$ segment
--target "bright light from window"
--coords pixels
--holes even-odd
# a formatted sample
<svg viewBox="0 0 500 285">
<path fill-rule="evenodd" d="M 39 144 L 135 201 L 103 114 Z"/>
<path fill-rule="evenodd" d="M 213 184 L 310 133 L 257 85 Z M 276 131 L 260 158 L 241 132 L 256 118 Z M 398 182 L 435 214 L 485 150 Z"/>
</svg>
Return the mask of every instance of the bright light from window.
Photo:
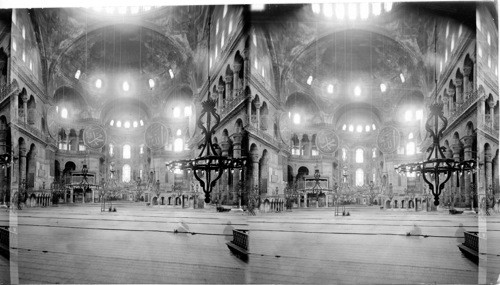
<svg viewBox="0 0 500 285">
<path fill-rule="evenodd" d="M 390 12 L 392 9 L 392 7 L 393 3 L 391 2 L 385 2 L 384 7 L 384 8 L 386 12 Z"/>
<path fill-rule="evenodd" d="M 174 142 L 174 152 L 180 152 L 184 149 L 183 148 L 184 143 L 182 138 L 176 138 Z"/>
<path fill-rule="evenodd" d="M 347 129 L 347 125 L 345 123 L 342 127 L 342 130 L 346 131 L 345 130 Z"/>
<path fill-rule="evenodd" d="M 370 126 L 368 125 L 365 126 L 365 131 L 368 132 L 370 131 Z"/>
<path fill-rule="evenodd" d="M 263 66 L 262 69 L 261 73 L 262 77 L 265 77 L 265 71 Z"/>
<path fill-rule="evenodd" d="M 216 36 L 218 34 L 219 30 L 219 19 L 217 19 L 216 26 Z"/>
<path fill-rule="evenodd" d="M 360 96 L 361 94 L 361 88 L 358 86 L 357 85 L 354 89 L 354 95 L 356 96 Z"/>
<path fill-rule="evenodd" d="M 339 20 L 343 20 L 345 15 L 345 9 L 344 4 L 340 3 L 336 3 L 335 6 L 335 10 L 336 18 Z"/>
<path fill-rule="evenodd" d="M 79 70 L 77 70 L 75 74 L 75 78 L 78 79 L 79 79 L 80 75 L 81 75 L 81 71 Z"/>
<path fill-rule="evenodd" d="M 122 14 L 126 14 L 127 10 L 127 7 L 122 6 L 118 8 L 118 13 L 124 15 Z"/>
<path fill-rule="evenodd" d="M 144 124 L 143 120 L 140 120 L 140 125 L 143 126 Z"/>
<path fill-rule="evenodd" d="M 448 38 L 449 34 L 449 23 L 448 21 L 445 32 L 445 37 Z"/>
<path fill-rule="evenodd" d="M 478 48 L 478 54 L 481 58 L 482 56 L 482 49 L 480 45 Z M 24 56 L 24 51 L 23 54 Z"/>
<path fill-rule="evenodd" d="M 23 25 L 22 30 L 22 38 L 25 39 L 26 38 L 25 35 L 25 28 Z"/>
<path fill-rule="evenodd" d="M 357 17 L 357 5 L 354 3 L 349 3 L 348 6 L 348 15 L 350 20 L 355 20 Z"/>
<path fill-rule="evenodd" d="M 387 90 L 387 86 L 383 83 L 382 84 L 381 82 L 380 87 L 381 92 L 385 92 Z"/>
<path fill-rule="evenodd" d="M 357 148 L 355 154 L 356 154 L 355 159 L 356 163 L 363 163 L 363 158 L 364 154 L 363 149 L 359 148 Z"/>
<path fill-rule="evenodd" d="M 15 24 L 17 24 L 17 15 L 16 10 L 12 10 L 12 22 Z"/>
<path fill-rule="evenodd" d="M 354 130 L 354 126 L 353 125 L 349 125 L 349 132 L 353 132 Z"/>
<path fill-rule="evenodd" d="M 172 69 L 169 69 L 169 74 L 171 79 L 175 78 L 174 77 L 174 73 Z M 216 53 L 217 55 L 217 52 Z"/>
<path fill-rule="evenodd" d="M 133 127 L 136 128 L 138 127 L 138 122 L 136 121 L 133 122 Z"/>
<path fill-rule="evenodd" d="M 175 107 L 173 110 L 173 117 L 176 118 L 180 117 L 180 109 L 179 107 Z"/>
<path fill-rule="evenodd" d="M 443 66 L 442 59 L 440 62 L 440 74 L 442 72 Z"/>
<path fill-rule="evenodd" d="M 424 110 L 420 109 L 416 111 L 416 120 L 422 120 L 423 118 L 423 111 Z"/>
<path fill-rule="evenodd" d="M 355 173 L 356 186 L 363 186 L 364 184 L 364 171 L 361 169 L 357 169 Z"/>
<path fill-rule="evenodd" d="M 407 110 L 405 113 L 405 121 L 408 121 L 406 122 L 413 120 L 413 112 L 411 110 Z"/>
<path fill-rule="evenodd" d="M 344 148 L 342 148 L 342 160 L 345 161 L 347 160 L 347 150 Z"/>
<path fill-rule="evenodd" d="M 32 60 L 30 60 L 29 67 L 31 71 L 33 68 Z"/>
<path fill-rule="evenodd" d="M 232 31 L 232 18 L 229 22 L 228 31 L 228 37 L 229 35 Z"/>
<path fill-rule="evenodd" d="M 251 11 L 263 11 L 265 8 L 265 4 L 252 4 L 251 7 Z"/>
<path fill-rule="evenodd" d="M 448 56 L 448 50 L 445 50 L 445 64 L 447 62 Z"/>
<path fill-rule="evenodd" d="M 65 108 L 64 107 L 61 111 L 61 117 L 64 118 L 68 118 L 68 110 Z"/>
<path fill-rule="evenodd" d="M 402 83 L 406 82 L 405 81 L 405 78 L 403 74 L 404 73 L 400 73 L 400 78 Z"/>
<path fill-rule="evenodd" d="M 130 87 L 128 82 L 126 81 L 125 81 L 122 86 L 122 87 L 124 91 L 129 91 L 129 89 Z"/>
<path fill-rule="evenodd" d="M 332 94 L 333 92 L 333 85 L 331 84 L 329 84 L 327 89 L 328 93 Z"/>
<path fill-rule="evenodd" d="M 321 12 L 321 8 L 320 4 L 315 3 L 313 4 L 312 5 L 312 9 L 313 13 L 318 14 Z"/>
<path fill-rule="evenodd" d="M 372 158 L 376 158 L 376 152 L 377 152 L 375 148 L 373 149 L 372 150 Z"/>
<path fill-rule="evenodd" d="M 362 2 L 364 3 L 360 3 L 360 17 L 363 21 L 364 20 L 368 19 L 369 15 L 369 3 L 367 2 Z"/>
<path fill-rule="evenodd" d="M 185 106 L 184 109 L 184 116 L 186 117 L 190 117 L 192 115 L 192 111 L 191 106 Z"/>
<path fill-rule="evenodd" d="M 408 139 L 413 139 L 414 137 L 413 133 L 410 133 L 408 137 Z"/>
<path fill-rule="evenodd" d="M 110 122 L 110 126 L 113 126 L 114 124 L 114 120 L 111 120 Z"/>
<path fill-rule="evenodd" d="M 363 129 L 364 128 L 360 125 L 357 125 L 356 130 L 358 133 L 361 133 Z"/>
<path fill-rule="evenodd" d="M 126 129 L 130 128 L 130 122 L 129 121 L 125 121 L 124 126 L 124 128 L 128 128 Z"/>
<path fill-rule="evenodd" d="M 253 33 L 252 38 L 254 46 L 257 46 L 257 40 L 256 35 L 257 34 Z"/>
<path fill-rule="evenodd" d="M 488 55 L 488 67 L 491 68 L 491 57 L 492 56 Z"/>
<path fill-rule="evenodd" d="M 178 136 L 181 136 L 182 134 L 181 128 L 180 130 L 179 128 L 176 132 L 177 137 Z"/>
<path fill-rule="evenodd" d="M 113 156 L 114 152 L 114 147 L 111 143 L 109 146 L 109 155 L 112 156 Z"/>
<path fill-rule="evenodd" d="M 372 13 L 376 16 L 380 15 L 381 13 L 381 3 L 372 3 Z"/>
<path fill-rule="evenodd" d="M 14 51 L 17 51 L 17 46 L 15 41 L 13 39 L 12 44 L 12 46 Z"/>
<path fill-rule="evenodd" d="M 407 142 L 406 153 L 408 155 L 414 155 L 415 153 L 415 143 L 413 142 L 409 142 L 408 144 Z"/>
<path fill-rule="evenodd" d="M 221 50 L 224 46 L 225 40 L 224 33 L 223 31 L 221 38 Z"/>
<path fill-rule="evenodd" d="M 462 33 L 462 25 L 460 24 L 458 32 L 458 37 L 460 37 Z"/>
<path fill-rule="evenodd" d="M 102 86 L 102 80 L 101 79 L 97 79 L 95 83 L 96 88 L 100 89 Z"/>
<path fill-rule="evenodd" d="M 210 56 L 209 62 L 209 66 L 211 69 L 212 65 L 212 56 Z"/>
<path fill-rule="evenodd" d="M 308 77 L 307 82 L 308 85 L 311 85 L 312 83 L 313 78 L 312 75 Z"/>
<path fill-rule="evenodd" d="M 154 88 L 155 84 L 155 83 L 154 79 L 150 78 L 148 82 L 149 82 L 149 86 L 152 90 Z"/>
<path fill-rule="evenodd" d="M 123 167 L 122 176 L 122 181 L 126 183 L 130 182 L 131 172 L 131 167 L 127 164 L 126 163 Z"/>
<path fill-rule="evenodd" d="M 254 64 L 255 69 L 258 69 L 258 61 L 259 60 L 255 59 Z"/>
<path fill-rule="evenodd" d="M 117 121 L 116 126 L 116 127 L 121 128 L 121 124 L 122 126 L 121 121 Z"/>
<path fill-rule="evenodd" d="M 127 144 L 126 143 L 123 147 L 123 159 L 130 159 L 131 157 L 131 146 Z"/>
<path fill-rule="evenodd" d="M 481 15 L 479 11 L 480 10 L 476 10 L 476 25 L 478 30 L 481 31 Z"/>
<path fill-rule="evenodd" d="M 452 36 L 450 50 L 453 51 L 454 49 L 454 40 L 455 42 L 454 33 Z"/>
<path fill-rule="evenodd" d="M 375 130 L 376 130 L 376 125 L 374 124 L 372 124 L 372 129 Z"/>
<path fill-rule="evenodd" d="M 327 18 L 331 18 L 333 15 L 333 5 L 330 3 L 327 3 L 323 4 L 323 12 L 324 16 L 329 17 Z"/>
<path fill-rule="evenodd" d="M 296 124 L 300 124 L 301 118 L 300 119 L 300 114 L 296 113 L 295 113 L 293 117 L 293 123 Z"/>
<path fill-rule="evenodd" d="M 22 59 L 24 63 L 26 61 L 26 57 L 24 49 L 22 53 Z"/>
<path fill-rule="evenodd" d="M 140 147 L 140 154 L 143 154 L 144 152 L 144 147 L 142 144 Z"/>
<path fill-rule="evenodd" d="M 228 10 L 228 5 L 224 5 L 223 12 L 223 19 L 226 15 Z"/>
</svg>

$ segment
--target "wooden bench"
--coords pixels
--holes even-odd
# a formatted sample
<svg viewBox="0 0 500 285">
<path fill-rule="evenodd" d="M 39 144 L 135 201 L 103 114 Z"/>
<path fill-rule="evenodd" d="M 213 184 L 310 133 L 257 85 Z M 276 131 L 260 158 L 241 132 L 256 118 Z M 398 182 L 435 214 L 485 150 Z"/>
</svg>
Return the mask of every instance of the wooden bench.
<svg viewBox="0 0 500 285">
<path fill-rule="evenodd" d="M 479 241 L 478 232 L 471 232 L 465 231 L 464 234 L 465 239 L 464 243 L 463 243 L 459 245 L 458 246 L 462 253 L 468 258 L 477 264 L 478 264 L 478 257 Z"/>
<path fill-rule="evenodd" d="M 452 215 L 457 214 L 462 214 L 463 212 L 464 211 L 459 211 L 454 209 L 450 209 L 449 212 L 449 214 L 454 214 Z"/>
<path fill-rule="evenodd" d="M 231 209 L 227 209 L 223 207 L 219 206 L 216 208 L 217 212 L 226 212 L 231 211 Z"/>
<path fill-rule="evenodd" d="M 6 258 L 9 259 L 10 257 L 10 234 L 9 227 L 0 227 L 0 254 Z"/>
</svg>

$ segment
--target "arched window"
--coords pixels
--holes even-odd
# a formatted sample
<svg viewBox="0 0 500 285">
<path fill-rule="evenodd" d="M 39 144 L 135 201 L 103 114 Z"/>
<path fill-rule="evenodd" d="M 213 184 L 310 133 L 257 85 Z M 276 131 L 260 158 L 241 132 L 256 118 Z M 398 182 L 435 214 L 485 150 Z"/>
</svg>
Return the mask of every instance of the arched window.
<svg viewBox="0 0 500 285">
<path fill-rule="evenodd" d="M 413 133 L 410 133 L 408 137 L 408 139 L 413 139 L 414 137 Z"/>
<path fill-rule="evenodd" d="M 112 156 L 114 155 L 114 146 L 111 144 L 109 144 L 109 155 Z"/>
<path fill-rule="evenodd" d="M 130 159 L 131 157 L 131 149 L 130 145 L 124 145 L 123 148 L 123 159 Z"/>
<path fill-rule="evenodd" d="M 122 174 L 122 181 L 127 183 L 130 182 L 131 176 L 131 167 L 127 164 L 126 163 L 123 167 Z"/>
<path fill-rule="evenodd" d="M 372 158 L 376 158 L 377 154 L 376 156 L 377 149 L 375 148 L 374 148 L 372 150 Z"/>
<path fill-rule="evenodd" d="M 408 142 L 406 146 L 406 154 L 409 155 L 414 155 L 415 153 L 415 143 L 413 142 Z"/>
<path fill-rule="evenodd" d="M 140 148 L 140 152 L 139 150 L 140 154 L 142 154 L 144 153 L 144 145 L 141 145 Z"/>
<path fill-rule="evenodd" d="M 347 150 L 344 148 L 342 148 L 342 160 L 345 161 L 347 160 Z"/>
<path fill-rule="evenodd" d="M 174 118 L 178 118 L 180 117 L 180 113 L 181 111 L 179 107 L 175 107 L 173 110 L 173 116 Z"/>
<path fill-rule="evenodd" d="M 363 156 L 364 154 L 363 149 L 359 148 L 357 149 L 356 150 L 356 159 L 355 157 L 356 163 L 363 163 Z"/>
<path fill-rule="evenodd" d="M 372 180 L 375 184 L 376 182 L 376 171 L 375 167 L 372 171 Z"/>
<path fill-rule="evenodd" d="M 356 186 L 363 186 L 364 184 L 364 171 L 360 168 L 356 170 L 355 174 Z"/>
<path fill-rule="evenodd" d="M 176 138 L 174 142 L 174 152 L 179 152 L 183 151 L 183 149 L 184 143 L 182 138 Z"/>
<path fill-rule="evenodd" d="M 64 118 L 68 118 L 68 110 L 65 108 L 64 107 L 61 111 L 61 117 Z"/>
</svg>

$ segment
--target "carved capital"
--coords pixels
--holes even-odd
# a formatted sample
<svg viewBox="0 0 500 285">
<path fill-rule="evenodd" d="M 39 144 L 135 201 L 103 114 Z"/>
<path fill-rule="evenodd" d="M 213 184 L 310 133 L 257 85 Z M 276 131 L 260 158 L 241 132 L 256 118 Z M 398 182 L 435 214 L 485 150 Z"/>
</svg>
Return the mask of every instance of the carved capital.
<svg viewBox="0 0 500 285">
<path fill-rule="evenodd" d="M 472 68 L 472 66 L 464 66 L 463 72 L 464 70 L 464 76 L 468 76 L 467 77 L 471 74 Z"/>
<path fill-rule="evenodd" d="M 457 88 L 462 86 L 463 84 L 463 79 L 461 78 L 456 78 L 455 80 L 455 84 Z"/>
<path fill-rule="evenodd" d="M 225 82 L 226 84 L 230 84 L 232 81 L 233 77 L 230 75 L 226 75 L 225 78 Z"/>
<path fill-rule="evenodd" d="M 242 64 L 240 63 L 234 63 L 233 66 L 233 72 L 236 73 L 240 71 L 242 66 Z"/>
<path fill-rule="evenodd" d="M 464 138 L 463 136 L 464 148 L 464 149 L 471 148 L 472 146 L 474 137 L 472 136 L 465 136 Z"/>
</svg>

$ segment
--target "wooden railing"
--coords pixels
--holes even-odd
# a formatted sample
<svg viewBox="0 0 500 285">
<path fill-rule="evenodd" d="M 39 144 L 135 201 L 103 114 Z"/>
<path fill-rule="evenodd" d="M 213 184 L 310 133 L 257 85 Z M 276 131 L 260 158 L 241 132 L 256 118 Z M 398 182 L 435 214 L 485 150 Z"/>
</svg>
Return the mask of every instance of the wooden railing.
<svg viewBox="0 0 500 285">
<path fill-rule="evenodd" d="M 249 246 L 248 242 L 249 242 L 247 230 L 243 230 L 239 229 L 240 230 L 234 229 L 233 230 L 233 239 L 232 243 L 248 251 Z"/>
</svg>

